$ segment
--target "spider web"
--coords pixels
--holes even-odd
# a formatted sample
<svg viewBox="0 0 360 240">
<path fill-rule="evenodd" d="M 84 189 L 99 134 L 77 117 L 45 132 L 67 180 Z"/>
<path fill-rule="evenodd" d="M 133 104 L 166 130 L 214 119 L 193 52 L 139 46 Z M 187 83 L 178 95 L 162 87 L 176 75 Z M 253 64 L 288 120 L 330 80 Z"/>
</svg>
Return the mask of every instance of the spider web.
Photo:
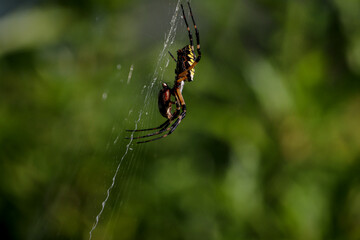
<svg viewBox="0 0 360 240">
<path fill-rule="evenodd" d="M 175 39 L 177 26 L 177 22 L 179 13 L 180 5 L 180 0 L 178 0 L 173 14 L 170 23 L 170 28 L 165 37 L 163 47 L 159 54 L 154 72 L 148 84 L 144 86 L 143 92 L 145 93 L 144 101 L 143 102 L 143 106 L 138 112 L 137 118 L 134 123 L 134 130 L 138 129 L 139 124 L 144 114 L 148 114 L 145 111 L 149 106 L 151 98 L 153 97 L 156 91 L 154 87 L 157 82 L 158 84 L 158 78 L 162 79 L 166 69 L 168 67 L 170 59 L 166 57 L 169 48 L 173 43 Z M 132 163 L 134 160 L 136 151 L 132 151 L 132 147 L 134 131 L 131 134 L 129 142 L 126 144 L 124 152 L 120 159 L 118 163 L 110 185 L 107 190 L 105 198 L 101 204 L 101 208 L 98 214 L 96 215 L 94 223 L 89 233 L 89 240 L 92 239 L 92 235 L 98 225 L 99 222 L 115 184 L 120 170 L 124 163 L 125 159 L 129 159 L 129 163 L 127 167 L 121 172 L 124 174 L 134 168 L 134 164 Z M 127 84 L 129 84 L 131 80 L 134 69 L 134 65 L 131 65 L 128 76 L 127 80 Z M 116 141 L 120 138 L 118 134 L 115 140 Z M 106 93 L 104 93 L 102 98 L 106 98 Z M 130 109 L 128 116 L 130 116 L 132 112 Z"/>
</svg>

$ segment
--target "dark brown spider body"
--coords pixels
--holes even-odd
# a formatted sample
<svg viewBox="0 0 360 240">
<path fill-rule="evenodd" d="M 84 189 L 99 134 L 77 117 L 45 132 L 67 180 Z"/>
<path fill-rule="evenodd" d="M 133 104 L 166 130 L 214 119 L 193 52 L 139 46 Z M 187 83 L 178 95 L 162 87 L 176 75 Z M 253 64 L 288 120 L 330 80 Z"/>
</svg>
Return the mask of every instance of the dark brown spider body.
<svg viewBox="0 0 360 240">
<path fill-rule="evenodd" d="M 191 17 L 194 25 L 197 43 L 196 48 L 198 56 L 195 54 L 192 36 L 191 32 L 186 19 L 184 9 L 182 3 L 181 5 L 184 21 L 186 25 L 190 42 L 190 44 L 177 51 L 177 59 L 169 52 L 170 55 L 176 63 L 175 75 L 176 74 L 173 88 L 168 87 L 167 83 L 162 83 L 162 88 L 159 93 L 158 98 L 158 105 L 159 111 L 163 117 L 168 118 L 165 122 L 159 126 L 154 128 L 135 130 L 128 130 L 126 131 L 136 132 L 160 129 L 157 132 L 132 138 L 133 139 L 139 139 L 161 134 L 166 131 L 168 131 L 166 134 L 149 140 L 137 142 L 138 143 L 144 143 L 160 139 L 166 137 L 171 134 L 185 117 L 187 112 L 184 98 L 183 97 L 182 92 L 185 82 L 189 82 L 193 81 L 195 71 L 195 67 L 201 58 L 200 41 L 199 33 L 195 22 L 189 2 L 188 3 Z M 176 110 L 172 113 L 172 104 L 176 104 Z M 172 95 L 174 97 L 174 101 L 170 100 Z M 169 127 L 169 126 L 174 120 L 175 122 Z"/>
<path fill-rule="evenodd" d="M 164 83 L 162 84 L 163 88 L 160 91 L 158 97 L 158 104 L 159 110 L 162 116 L 168 119 L 171 119 L 172 115 L 171 110 L 172 106 L 171 97 L 171 90 L 166 83 Z"/>
</svg>

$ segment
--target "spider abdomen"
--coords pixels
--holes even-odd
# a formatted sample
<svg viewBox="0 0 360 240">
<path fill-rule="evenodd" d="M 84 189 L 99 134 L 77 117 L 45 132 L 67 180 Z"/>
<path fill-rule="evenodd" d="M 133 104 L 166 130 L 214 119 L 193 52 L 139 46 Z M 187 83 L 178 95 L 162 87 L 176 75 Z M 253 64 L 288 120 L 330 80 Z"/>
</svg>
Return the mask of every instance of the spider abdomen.
<svg viewBox="0 0 360 240">
<path fill-rule="evenodd" d="M 190 67 L 195 61 L 196 56 L 191 45 L 188 45 L 186 46 L 180 50 L 178 50 L 178 59 L 177 64 L 178 62 L 177 68 L 175 72 L 177 75 L 181 73 Z M 192 68 L 187 74 L 187 81 L 193 81 L 195 72 L 195 68 Z"/>
<path fill-rule="evenodd" d="M 187 59 L 187 61 L 185 63 L 186 69 L 190 67 L 195 61 L 195 55 L 193 50 L 191 46 L 189 45 L 188 44 L 186 53 Z M 193 79 L 195 72 L 195 68 L 192 68 L 189 72 L 188 77 L 188 81 L 193 81 Z"/>
</svg>

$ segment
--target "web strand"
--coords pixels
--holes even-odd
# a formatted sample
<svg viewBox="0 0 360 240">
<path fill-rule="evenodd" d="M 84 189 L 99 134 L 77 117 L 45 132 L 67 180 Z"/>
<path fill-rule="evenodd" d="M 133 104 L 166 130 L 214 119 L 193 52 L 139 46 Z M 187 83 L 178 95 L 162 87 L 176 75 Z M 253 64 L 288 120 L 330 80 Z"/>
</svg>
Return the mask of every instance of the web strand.
<svg viewBox="0 0 360 240">
<path fill-rule="evenodd" d="M 125 158 L 128 154 L 131 145 L 133 141 L 134 132 L 138 129 L 138 125 L 141 120 L 143 113 L 148 106 L 150 97 L 154 96 L 153 95 L 153 88 L 159 77 L 159 76 L 163 76 L 164 72 L 168 65 L 169 61 L 170 60 L 166 59 L 164 64 L 165 55 L 166 57 L 168 47 L 172 45 L 175 39 L 177 26 L 176 21 L 178 16 L 180 5 L 180 0 L 178 0 L 176 6 L 174 13 L 170 22 L 170 30 L 166 35 L 163 48 L 159 55 L 156 67 L 152 78 L 147 90 L 144 100 L 143 108 L 139 110 L 139 114 L 137 120 L 135 120 L 135 125 L 134 130 L 131 135 L 130 139 L 126 147 L 125 151 L 120 160 L 118 164 L 115 172 L 113 176 L 111 185 L 106 192 L 106 196 L 104 200 L 101 204 L 101 209 L 97 216 L 96 215 L 95 221 L 92 228 L 89 233 L 89 240 L 91 240 L 93 231 L 95 230 L 99 222 L 101 216 L 105 208 L 107 202 L 109 198 L 116 181 L 116 178 Z M 132 75 L 133 69 L 135 68 L 131 64 L 131 67 L 128 78 L 127 82 L 129 85 Z"/>
</svg>

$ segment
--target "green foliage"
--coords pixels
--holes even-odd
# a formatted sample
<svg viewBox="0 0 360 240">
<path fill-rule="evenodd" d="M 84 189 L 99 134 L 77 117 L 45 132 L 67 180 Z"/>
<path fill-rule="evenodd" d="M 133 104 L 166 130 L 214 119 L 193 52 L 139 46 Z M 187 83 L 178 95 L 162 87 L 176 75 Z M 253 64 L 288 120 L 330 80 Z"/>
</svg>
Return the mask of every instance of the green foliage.
<svg viewBox="0 0 360 240">
<path fill-rule="evenodd" d="M 203 57 L 196 69 L 195 81 L 185 85 L 183 92 L 188 110 L 188 115 L 174 133 L 165 139 L 142 145 L 133 145 L 123 161 L 108 202 L 93 235 L 93 239 L 360 239 L 360 76 L 360 26 L 359 1 L 266 1 L 191 1 L 200 32 Z M 132 129 L 145 99 L 146 86 L 150 83 L 177 1 L 92 1 L 54 1 L 11 10 L 0 17 L 0 193 L 1 231 L 4 239 L 87 239 L 113 176 L 128 143 L 126 129 Z M 138 128 L 156 126 L 164 121 L 158 112 L 156 95 L 162 80 L 172 85 L 175 65 L 171 60 L 163 77 L 157 81 Z M 174 53 L 188 42 L 186 30 L 179 17 L 176 40 L 169 50 Z M 129 69 L 133 65 L 132 77 L 128 80 Z"/>
</svg>

